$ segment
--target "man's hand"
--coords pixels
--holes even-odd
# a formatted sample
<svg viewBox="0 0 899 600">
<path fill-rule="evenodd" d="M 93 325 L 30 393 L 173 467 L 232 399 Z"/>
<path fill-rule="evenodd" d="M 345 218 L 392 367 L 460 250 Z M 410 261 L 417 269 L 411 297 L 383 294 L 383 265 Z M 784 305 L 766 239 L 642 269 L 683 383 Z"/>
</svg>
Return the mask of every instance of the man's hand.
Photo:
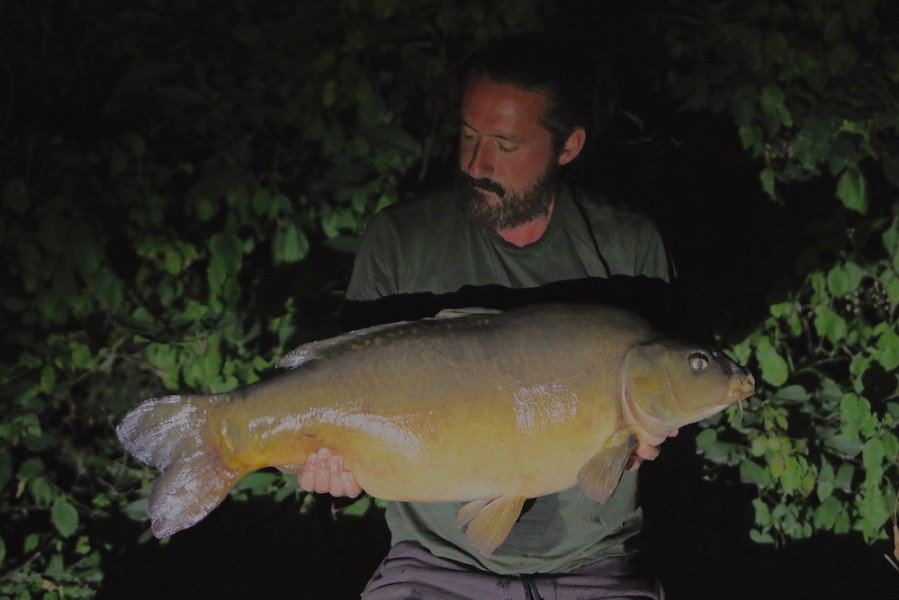
<svg viewBox="0 0 899 600">
<path fill-rule="evenodd" d="M 341 457 L 336 454 L 332 454 L 328 448 L 321 448 L 317 452 L 310 454 L 307 458 L 302 471 L 298 477 L 300 487 L 306 491 L 312 491 L 320 493 L 327 493 L 336 497 L 345 496 L 353 498 L 359 495 L 362 491 L 351 471 L 345 470 Z"/>
<path fill-rule="evenodd" d="M 628 471 L 636 471 L 640 466 L 644 460 L 655 460 L 660 452 L 660 447 L 648 444 L 638 441 L 634 449 L 634 453 L 629 460 L 626 467 Z M 677 428 L 668 433 L 668 437 L 674 437 L 680 432 Z"/>
</svg>

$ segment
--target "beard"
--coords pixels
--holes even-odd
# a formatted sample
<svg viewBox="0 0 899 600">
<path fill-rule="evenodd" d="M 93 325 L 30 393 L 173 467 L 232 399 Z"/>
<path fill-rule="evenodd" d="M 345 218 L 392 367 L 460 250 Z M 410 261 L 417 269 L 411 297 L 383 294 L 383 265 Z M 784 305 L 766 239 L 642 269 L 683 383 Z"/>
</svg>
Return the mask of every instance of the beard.
<svg viewBox="0 0 899 600">
<path fill-rule="evenodd" d="M 524 224 L 547 214 L 555 194 L 557 183 L 557 167 L 550 165 L 530 187 L 520 194 L 512 193 L 488 178 L 475 179 L 463 172 L 458 176 L 457 185 L 462 211 L 467 220 L 475 226 L 494 231 L 508 229 Z M 495 194 L 495 198 L 490 197 L 483 189 Z"/>
</svg>

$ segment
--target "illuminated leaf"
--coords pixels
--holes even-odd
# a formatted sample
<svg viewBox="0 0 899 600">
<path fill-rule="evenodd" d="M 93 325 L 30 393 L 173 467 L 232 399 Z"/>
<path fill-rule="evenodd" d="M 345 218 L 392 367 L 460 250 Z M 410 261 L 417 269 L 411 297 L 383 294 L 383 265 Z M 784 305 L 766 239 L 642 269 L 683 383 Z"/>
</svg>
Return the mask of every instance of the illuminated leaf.
<svg viewBox="0 0 899 600">
<path fill-rule="evenodd" d="M 273 241 L 273 249 L 275 262 L 295 262 L 304 258 L 308 252 L 309 246 L 308 240 L 303 232 L 293 222 L 284 222 L 279 225 Z"/>
<path fill-rule="evenodd" d="M 762 377 L 769 383 L 774 386 L 779 386 L 786 382 L 789 374 L 788 365 L 784 359 L 774 348 L 769 339 L 765 338 L 761 338 L 758 343 L 756 351 L 756 356 L 762 371 Z"/>
<path fill-rule="evenodd" d="M 51 521 L 58 532 L 64 537 L 69 537 L 74 533 L 78 526 L 78 513 L 72 504 L 61 496 L 56 498 L 51 509 Z"/>
<path fill-rule="evenodd" d="M 883 476 L 883 464 L 885 456 L 885 451 L 883 442 L 878 438 L 872 438 L 865 443 L 862 454 L 863 462 L 866 473 L 865 485 L 870 488 L 875 487 L 879 485 Z"/>
<path fill-rule="evenodd" d="M 827 273 L 827 282 L 828 288 L 834 296 L 846 296 L 858 289 L 864 276 L 864 271 L 856 264 L 852 262 L 836 265 Z"/>
<path fill-rule="evenodd" d="M 838 198 L 842 201 L 845 206 L 862 214 L 866 214 L 868 207 L 868 202 L 866 194 L 865 178 L 859 170 L 854 168 L 846 168 L 838 180 L 836 193 Z"/>
<path fill-rule="evenodd" d="M 876 347 L 873 353 L 873 357 L 881 364 L 886 371 L 891 372 L 899 368 L 899 336 L 895 329 L 885 324 L 880 324 L 883 325 L 874 331 L 880 333 Z"/>
<path fill-rule="evenodd" d="M 824 461 L 821 466 L 817 481 L 817 496 L 820 501 L 823 501 L 830 497 L 835 487 L 835 472 L 830 462 Z"/>
<path fill-rule="evenodd" d="M 847 334 L 849 329 L 845 319 L 827 307 L 820 309 L 814 320 L 815 328 L 818 334 L 835 344 L 842 342 Z"/>
</svg>

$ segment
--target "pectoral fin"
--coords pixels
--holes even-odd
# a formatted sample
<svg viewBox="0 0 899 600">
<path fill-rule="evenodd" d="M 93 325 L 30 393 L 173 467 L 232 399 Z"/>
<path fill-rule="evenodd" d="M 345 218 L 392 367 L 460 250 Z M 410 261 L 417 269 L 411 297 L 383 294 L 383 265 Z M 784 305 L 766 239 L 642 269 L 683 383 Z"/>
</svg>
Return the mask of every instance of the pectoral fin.
<svg viewBox="0 0 899 600">
<path fill-rule="evenodd" d="M 456 525 L 461 527 L 467 524 L 466 534 L 470 543 L 484 555 L 488 556 L 505 540 L 519 516 L 526 498 L 524 495 L 506 494 L 489 500 L 477 500 L 469 502 L 460 509 L 455 520 Z"/>
<path fill-rule="evenodd" d="M 600 502 L 604 502 L 609 498 L 616 487 L 636 444 L 636 436 L 623 433 L 618 433 L 611 438 L 604 448 L 590 459 L 580 470 L 577 477 L 578 484 L 587 496 Z"/>
</svg>

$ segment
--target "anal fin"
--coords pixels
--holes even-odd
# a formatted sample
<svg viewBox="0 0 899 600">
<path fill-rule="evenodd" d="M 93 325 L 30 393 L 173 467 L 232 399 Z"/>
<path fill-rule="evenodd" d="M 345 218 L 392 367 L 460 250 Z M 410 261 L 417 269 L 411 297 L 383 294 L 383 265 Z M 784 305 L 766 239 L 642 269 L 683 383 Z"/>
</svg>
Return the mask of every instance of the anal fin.
<svg viewBox="0 0 899 600">
<path fill-rule="evenodd" d="M 526 496 L 518 494 L 505 494 L 489 500 L 474 500 L 463 506 L 459 511 L 455 523 L 460 527 L 467 524 L 466 534 L 469 542 L 485 556 L 489 556 L 506 538 L 520 515 Z"/>
<path fill-rule="evenodd" d="M 578 484 L 585 494 L 589 497 L 600 502 L 605 502 L 611 495 L 617 485 L 636 444 L 636 436 L 624 434 L 620 432 L 612 437 L 603 449 L 591 458 L 580 470 L 577 477 Z"/>
</svg>

